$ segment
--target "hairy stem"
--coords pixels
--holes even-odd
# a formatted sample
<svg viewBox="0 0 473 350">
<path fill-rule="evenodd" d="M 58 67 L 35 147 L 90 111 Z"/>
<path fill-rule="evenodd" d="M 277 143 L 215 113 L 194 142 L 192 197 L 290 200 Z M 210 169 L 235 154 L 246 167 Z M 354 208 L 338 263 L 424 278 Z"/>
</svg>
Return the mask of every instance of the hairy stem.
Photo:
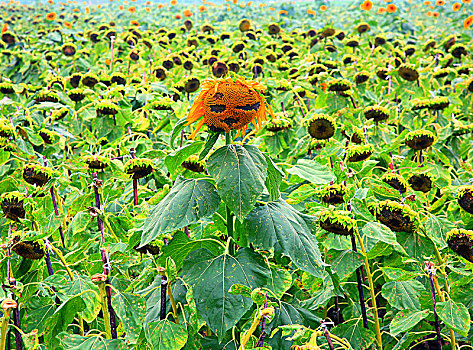
<svg viewBox="0 0 473 350">
<path fill-rule="evenodd" d="M 111 329 L 110 314 L 108 308 L 107 295 L 105 282 L 102 282 L 98 284 L 99 289 L 101 302 L 102 306 L 102 310 L 104 321 L 105 330 L 107 339 L 112 339 Z"/>
<path fill-rule="evenodd" d="M 360 302 L 361 312 L 362 312 L 363 324 L 366 329 L 368 329 L 369 328 L 367 315 L 365 302 L 364 297 L 362 282 L 361 271 L 361 267 L 360 267 L 356 269 L 357 280 L 357 284 Z M 353 251 L 357 252 L 355 237 L 351 235 L 351 239 L 352 247 Z"/>
<path fill-rule="evenodd" d="M 5 350 L 6 348 L 6 341 L 7 337 L 9 320 L 11 311 L 11 309 L 7 309 L 5 312 L 2 320 L 1 331 L 0 350 Z"/>
<path fill-rule="evenodd" d="M 429 276 L 431 289 L 431 294 L 432 298 L 433 306 L 435 321 L 435 325 L 437 337 L 438 346 L 440 350 L 442 350 L 442 341 L 441 336 L 439 319 L 436 310 L 436 299 L 434 282 L 434 278 L 432 272 L 429 272 Z"/>
<path fill-rule="evenodd" d="M 366 277 L 367 277 L 369 283 L 369 287 L 370 291 L 373 310 L 376 334 L 377 343 L 379 350 L 382 350 L 383 345 L 382 342 L 380 326 L 378 314 L 378 311 L 376 299 L 376 293 L 375 293 L 373 280 L 367 256 L 362 239 L 359 233 L 360 232 L 356 232 L 357 238 L 360 245 L 365 262 Z"/>
</svg>

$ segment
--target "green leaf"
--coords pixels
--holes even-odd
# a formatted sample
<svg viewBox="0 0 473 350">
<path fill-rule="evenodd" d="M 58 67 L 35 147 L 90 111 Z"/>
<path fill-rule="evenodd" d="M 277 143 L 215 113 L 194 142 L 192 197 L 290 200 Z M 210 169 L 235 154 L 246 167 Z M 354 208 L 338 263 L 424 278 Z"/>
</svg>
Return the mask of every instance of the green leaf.
<svg viewBox="0 0 473 350">
<path fill-rule="evenodd" d="M 116 290 L 115 291 L 112 298 L 112 306 L 116 314 L 120 320 L 127 336 L 131 343 L 136 343 L 144 323 L 146 312 L 145 300 L 140 296 L 136 294 L 122 293 Z"/>
<path fill-rule="evenodd" d="M 170 140 L 170 144 L 171 148 L 174 148 L 174 142 L 177 137 L 178 136 L 179 136 L 184 129 L 186 125 L 187 121 L 186 118 L 180 118 L 176 124 L 175 124 L 171 134 Z"/>
<path fill-rule="evenodd" d="M 275 253 L 279 255 L 285 255 L 291 258 L 295 265 L 300 269 L 316 276 L 321 276 L 321 269 L 324 265 L 318 246 L 316 237 L 312 232 L 314 228 L 313 218 L 298 212 L 281 199 L 278 201 L 269 203 L 265 205 L 257 207 L 248 215 L 244 222 L 245 229 L 248 233 L 248 241 L 254 244 L 256 247 L 264 249 L 274 249 Z"/>
<path fill-rule="evenodd" d="M 173 323 L 166 319 L 155 322 L 152 322 L 145 327 L 145 334 L 148 341 L 151 345 L 153 350 L 179 350 L 184 347 L 187 341 L 188 335 L 186 328 L 182 325 Z"/>
<path fill-rule="evenodd" d="M 405 281 L 410 280 L 418 276 L 419 274 L 414 272 L 408 271 L 403 270 L 399 268 L 383 267 L 380 268 L 384 275 L 388 280 L 395 281 Z"/>
<path fill-rule="evenodd" d="M 396 336 L 401 333 L 405 332 L 415 327 L 418 323 L 429 315 L 429 311 L 427 310 L 420 311 L 410 310 L 405 310 L 397 313 L 393 319 L 390 324 L 390 331 L 391 335 Z"/>
<path fill-rule="evenodd" d="M 92 349 L 97 350 L 124 350 L 128 348 L 123 341 L 118 339 L 111 340 L 102 338 L 98 336 L 84 337 L 74 334 L 63 332 L 59 335 L 61 346 L 66 350 L 88 350 Z"/>
<path fill-rule="evenodd" d="M 420 293 L 426 289 L 419 281 L 413 280 L 407 281 L 395 281 L 389 282 L 383 285 L 381 293 L 384 298 L 387 299 L 391 306 L 395 307 L 399 310 L 420 310 Z"/>
<path fill-rule="evenodd" d="M 181 164 L 190 156 L 198 153 L 202 150 L 204 146 L 204 142 L 198 141 L 199 142 L 194 142 L 176 150 L 168 155 L 165 159 L 164 162 L 170 173 L 173 174 L 177 173 Z"/>
<path fill-rule="evenodd" d="M 97 316 L 100 311 L 101 307 L 101 303 L 99 297 L 98 287 L 87 277 L 76 274 L 74 281 L 70 282 L 66 287 L 64 293 L 69 296 L 81 295 L 82 299 L 87 302 L 84 310 L 79 312 L 79 315 L 87 322 L 92 322 Z"/>
<path fill-rule="evenodd" d="M 141 239 L 141 246 L 151 242 L 162 234 L 180 229 L 188 225 L 195 223 L 202 218 L 211 215 L 217 211 L 220 204 L 220 198 L 214 186 L 209 182 L 205 180 L 191 179 L 186 179 L 179 177 L 171 190 L 162 201 L 151 210 L 143 226 L 143 233 Z"/>
<path fill-rule="evenodd" d="M 191 240 L 183 231 L 177 231 L 174 235 L 168 245 L 162 247 L 162 254 L 159 259 L 160 264 L 164 266 L 166 257 L 171 257 L 175 262 L 177 271 L 181 269 L 183 262 L 187 255 L 193 251 L 203 248 L 207 249 L 217 256 L 224 251 L 224 245 L 220 242 L 214 239 L 208 238 L 197 240 Z"/>
<path fill-rule="evenodd" d="M 287 169 L 287 172 L 293 175 L 297 175 L 297 176 L 314 184 L 319 185 L 326 184 L 336 180 L 335 176 L 328 166 L 322 165 L 314 160 L 303 159 L 299 159 L 296 165 L 291 168 Z"/>
<path fill-rule="evenodd" d="M 240 221 L 252 210 L 257 199 L 264 189 L 267 175 L 267 163 L 265 158 L 257 147 L 248 145 L 241 146 L 230 144 L 222 147 L 215 151 L 209 158 L 207 164 L 207 169 L 210 175 L 216 180 L 217 190 L 222 199 Z"/>
<path fill-rule="evenodd" d="M 211 133 L 207 139 L 205 143 L 205 145 L 203 149 L 199 155 L 199 160 L 203 160 L 206 157 L 213 147 L 218 140 L 220 135 L 220 133 Z"/>
<path fill-rule="evenodd" d="M 375 339 L 374 333 L 370 330 L 364 328 L 360 319 L 356 320 L 349 321 L 337 326 L 330 331 L 341 338 L 346 338 L 355 350 L 367 349 L 370 345 L 374 343 Z"/>
<path fill-rule="evenodd" d="M 48 297 L 40 297 L 36 296 L 28 300 L 27 307 L 27 311 L 25 314 L 24 324 L 26 327 L 25 332 L 30 332 L 34 329 L 37 329 L 39 336 L 41 336 L 44 330 L 47 321 L 54 313 L 56 309 L 56 305 L 52 299 Z"/>
<path fill-rule="evenodd" d="M 339 276 L 340 280 L 343 280 L 347 278 L 359 267 L 364 264 L 364 260 L 362 256 L 359 252 L 355 252 L 350 249 L 343 251 L 330 251 L 328 255 L 333 257 L 329 260 L 333 271 Z"/>
<path fill-rule="evenodd" d="M 271 200 L 274 201 L 278 200 L 280 196 L 279 190 L 282 180 L 285 176 L 284 172 L 283 172 L 279 168 L 268 155 L 264 154 L 268 165 L 267 172 L 267 176 L 265 184 L 268 191 L 270 195 Z"/>
<path fill-rule="evenodd" d="M 74 319 L 77 313 L 84 310 L 86 308 L 86 304 L 83 299 L 79 296 L 74 296 L 66 301 L 60 305 L 52 316 L 46 320 L 44 339 L 49 348 L 56 349 L 58 344 L 58 340 L 56 337 L 59 333 L 66 330 L 69 325 Z"/>
<path fill-rule="evenodd" d="M 380 223 L 374 222 L 368 222 L 361 230 L 363 237 L 369 237 L 379 241 L 381 241 L 391 245 L 398 245 L 396 238 L 396 236 L 392 230 L 388 227 Z"/>
<path fill-rule="evenodd" d="M 197 309 L 202 317 L 216 334 L 221 342 L 226 331 L 233 327 L 250 308 L 253 304 L 252 300 L 239 295 L 233 295 L 228 292 L 234 284 L 241 284 L 253 288 L 266 286 L 268 273 L 262 257 L 247 248 L 239 249 L 234 257 L 227 254 L 216 256 L 206 249 L 200 249 L 190 254 L 183 263 L 183 280 L 192 286 Z"/>
<path fill-rule="evenodd" d="M 438 249 L 442 249 L 447 247 L 446 238 L 446 233 L 452 229 L 456 227 L 456 226 L 447 220 L 439 218 L 434 215 L 428 214 L 429 216 L 427 220 L 423 223 L 425 227 L 425 231 L 427 236 L 432 239 L 433 242 L 437 245 Z"/>
<path fill-rule="evenodd" d="M 450 328 L 462 336 L 467 337 L 470 329 L 470 315 L 468 309 L 464 305 L 460 303 L 456 303 L 452 299 L 445 302 L 437 302 L 437 312 L 440 319 Z"/>
</svg>

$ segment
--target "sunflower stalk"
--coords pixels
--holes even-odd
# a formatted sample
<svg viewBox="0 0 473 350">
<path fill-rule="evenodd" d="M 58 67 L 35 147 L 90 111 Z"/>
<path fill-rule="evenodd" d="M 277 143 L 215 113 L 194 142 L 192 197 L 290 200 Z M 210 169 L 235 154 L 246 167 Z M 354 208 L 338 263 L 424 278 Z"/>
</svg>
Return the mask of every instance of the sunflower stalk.
<svg viewBox="0 0 473 350">
<path fill-rule="evenodd" d="M 226 218 L 227 234 L 229 238 L 231 238 L 230 237 L 234 239 L 234 222 L 233 215 L 230 208 L 226 205 Z M 231 132 L 225 134 L 225 139 L 226 145 L 230 145 L 232 142 Z"/>
<path fill-rule="evenodd" d="M 112 339 L 117 339 L 117 331 L 115 315 L 114 310 L 112 306 L 112 293 L 109 276 L 110 270 L 110 265 L 105 248 L 103 246 L 100 250 L 102 259 L 103 269 L 103 273 L 107 276 L 107 280 L 105 282 L 106 295 L 107 299 L 108 311 L 110 315 L 110 321 L 111 335 Z M 98 190 L 98 184 L 97 173 L 93 173 L 93 182 L 94 192 L 97 210 L 101 211 L 100 210 L 101 206 L 99 193 Z M 99 230 L 101 234 L 102 245 L 106 244 L 105 243 L 105 237 L 103 225 L 103 222 L 99 215 L 97 215 L 97 221 Z"/>
<path fill-rule="evenodd" d="M 50 189 L 50 193 L 54 209 L 55 215 L 58 216 L 59 216 L 58 204 L 57 204 L 54 187 L 53 185 Z M 59 232 L 61 237 L 61 241 L 64 248 L 65 246 L 65 240 L 63 231 L 62 226 L 59 226 Z M 47 167 L 47 159 L 44 155 L 43 158 L 44 166 Z"/>
<path fill-rule="evenodd" d="M 357 281 L 358 292 L 360 301 L 361 313 L 362 311 L 363 324 L 366 329 L 369 329 L 367 314 L 364 296 L 362 282 L 361 271 L 361 267 L 360 267 L 356 269 Z M 352 250 L 355 252 L 357 252 L 355 237 L 352 234 L 351 238 Z"/>
<path fill-rule="evenodd" d="M 376 295 L 374 288 L 373 275 L 372 275 L 363 241 L 358 231 L 355 232 L 356 236 L 360 246 L 364 260 L 366 275 L 367 279 L 368 279 L 372 305 L 373 310 L 375 327 L 376 335 L 376 340 L 379 350 L 383 350 L 383 345 L 381 336 L 381 332 L 377 306 Z"/>
<path fill-rule="evenodd" d="M 434 280 L 435 272 L 435 267 L 433 262 L 429 261 L 426 264 L 427 270 L 429 277 L 430 280 L 431 294 L 433 304 L 433 308 L 435 320 L 435 325 L 438 347 L 438 349 L 442 350 L 442 341 L 440 328 L 440 324 L 438 316 L 436 309 L 436 305 L 437 301 L 436 302 L 435 284 Z M 440 291 L 438 295 L 441 295 Z"/>
<path fill-rule="evenodd" d="M 0 350 L 5 350 L 6 348 L 6 342 L 8 331 L 8 327 L 11 311 L 11 309 L 7 309 L 4 314 L 2 320 L 1 331 Z"/>
</svg>

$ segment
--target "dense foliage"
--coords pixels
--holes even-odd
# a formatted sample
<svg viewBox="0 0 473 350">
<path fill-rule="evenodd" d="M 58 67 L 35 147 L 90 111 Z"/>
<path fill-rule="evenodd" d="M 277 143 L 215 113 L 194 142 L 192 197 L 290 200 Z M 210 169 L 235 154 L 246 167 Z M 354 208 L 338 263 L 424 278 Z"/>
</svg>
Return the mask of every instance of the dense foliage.
<svg viewBox="0 0 473 350">
<path fill-rule="evenodd" d="M 473 305 L 473 77 L 471 1 L 371 1 L 242 3 L 237 0 L 191 6 L 173 0 L 169 3 L 114 1 L 95 6 L 51 1 L 26 6 L 13 2 L 1 4 L 0 77 L 0 204 L 2 324 L 0 330 L 0 349 L 236 349 L 454 349 L 471 348 L 470 312 Z"/>
</svg>

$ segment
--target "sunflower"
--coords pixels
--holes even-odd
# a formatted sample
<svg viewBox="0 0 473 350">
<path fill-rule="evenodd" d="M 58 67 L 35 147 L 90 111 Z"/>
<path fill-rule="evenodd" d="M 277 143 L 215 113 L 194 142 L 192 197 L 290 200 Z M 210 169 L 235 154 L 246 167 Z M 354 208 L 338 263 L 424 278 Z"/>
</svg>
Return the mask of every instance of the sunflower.
<svg viewBox="0 0 473 350">
<path fill-rule="evenodd" d="M 317 114 L 307 120 L 305 124 L 307 128 L 307 132 L 309 133 L 312 138 L 319 139 L 328 139 L 332 137 L 335 133 L 336 129 L 336 123 L 333 118 L 326 114 Z"/>
<path fill-rule="evenodd" d="M 473 25 L 473 15 L 472 15 L 468 17 L 464 20 L 463 28 L 464 26 L 464 29 L 467 29 Z"/>
<path fill-rule="evenodd" d="M 70 43 L 65 43 L 61 48 L 61 50 L 64 55 L 69 57 L 74 56 L 77 50 L 76 46 L 74 44 Z"/>
<path fill-rule="evenodd" d="M 409 233 L 414 232 L 418 225 L 418 221 L 416 217 L 416 214 L 408 205 L 395 202 L 390 200 L 386 200 L 378 203 L 376 205 L 373 209 L 377 220 L 383 224 L 387 226 L 392 230 L 396 232 L 405 232 Z"/>
<path fill-rule="evenodd" d="M 319 224 L 321 228 L 329 232 L 339 235 L 346 236 L 350 236 L 354 235 L 357 230 L 356 220 L 352 219 L 350 216 L 350 212 L 347 211 L 335 210 L 332 208 L 324 210 L 319 213 Z"/>
<path fill-rule="evenodd" d="M 406 143 L 411 149 L 416 150 L 421 150 L 425 149 L 429 147 L 434 143 L 435 139 L 433 133 L 427 130 L 418 130 L 410 132 L 405 136 L 405 141 Z"/>
<path fill-rule="evenodd" d="M 0 202 L 1 208 L 5 216 L 10 219 L 14 221 L 19 221 L 19 219 L 25 218 L 26 212 L 24 208 L 24 201 L 27 197 L 25 195 L 16 191 L 11 192 L 7 192 L 3 193 L 0 197 Z"/>
<path fill-rule="evenodd" d="M 470 262 L 473 262 L 473 231 L 464 229 L 453 229 L 447 233 L 447 238 L 446 240 L 449 247 L 454 252 Z"/>
<path fill-rule="evenodd" d="M 57 17 L 57 14 L 55 12 L 51 12 L 46 15 L 46 20 L 50 21 L 54 21 Z"/>
<path fill-rule="evenodd" d="M 473 214 L 473 186 L 460 186 L 457 196 L 457 199 L 460 206 L 467 212 L 471 214 Z"/>
<path fill-rule="evenodd" d="M 408 185 L 408 184 L 404 178 L 400 175 L 395 173 L 389 172 L 384 174 L 381 178 L 382 181 L 387 184 L 399 191 L 399 192 L 404 193 L 406 192 Z"/>
<path fill-rule="evenodd" d="M 398 68 L 398 72 L 399 76 L 405 80 L 410 81 L 417 81 L 419 77 L 419 74 L 414 65 L 410 64 L 403 64 Z"/>
<path fill-rule="evenodd" d="M 202 85 L 202 90 L 195 100 L 190 112 L 187 117 L 187 125 L 198 122 L 195 130 L 190 137 L 193 138 L 205 123 L 212 131 L 219 132 L 228 132 L 231 130 L 245 130 L 249 123 L 253 123 L 256 128 L 260 127 L 263 120 L 265 120 L 268 113 L 273 116 L 272 108 L 261 94 L 264 92 L 264 87 L 259 83 L 252 81 L 247 81 L 241 77 L 234 80 L 231 78 L 206 80 Z"/>
<path fill-rule="evenodd" d="M 433 180 L 432 176 L 428 173 L 422 173 L 418 174 L 413 174 L 408 180 L 408 182 L 412 189 L 416 191 L 420 191 L 424 193 L 428 192 L 432 189 L 433 185 Z"/>
<path fill-rule="evenodd" d="M 46 248 L 44 244 L 43 240 L 31 241 L 21 240 L 20 234 L 16 234 L 12 241 L 12 250 L 17 254 L 25 259 L 38 260 L 44 257 Z"/>
<path fill-rule="evenodd" d="M 364 109 L 364 115 L 367 120 L 371 119 L 376 122 L 381 122 L 387 120 L 389 117 L 389 111 L 387 108 L 380 106 L 369 106 Z"/>
</svg>

